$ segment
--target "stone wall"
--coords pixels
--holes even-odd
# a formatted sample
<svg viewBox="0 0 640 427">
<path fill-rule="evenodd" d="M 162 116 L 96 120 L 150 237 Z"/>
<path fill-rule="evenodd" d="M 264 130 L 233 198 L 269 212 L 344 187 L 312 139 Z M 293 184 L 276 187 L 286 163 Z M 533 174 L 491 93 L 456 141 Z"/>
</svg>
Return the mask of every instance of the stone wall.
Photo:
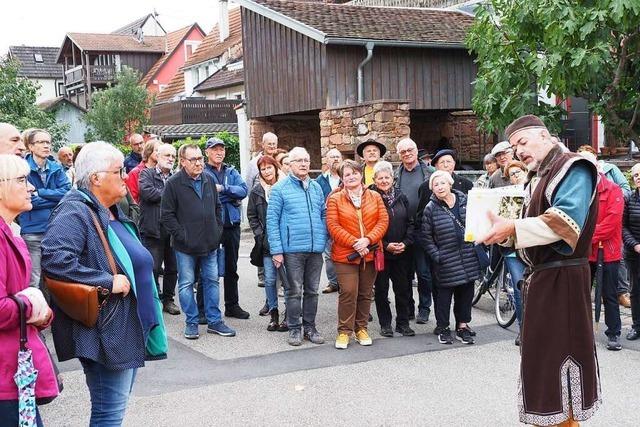
<svg viewBox="0 0 640 427">
<path fill-rule="evenodd" d="M 395 152 L 395 145 L 401 139 L 410 135 L 410 122 L 409 103 L 402 101 L 379 100 L 365 103 L 359 105 L 325 110 L 320 111 L 320 144 L 322 156 L 331 148 L 337 148 L 347 157 L 353 158 L 357 145 L 369 139 L 373 139 L 384 144 L 388 150 L 385 158 L 392 161 L 399 161 L 398 157 Z"/>
</svg>

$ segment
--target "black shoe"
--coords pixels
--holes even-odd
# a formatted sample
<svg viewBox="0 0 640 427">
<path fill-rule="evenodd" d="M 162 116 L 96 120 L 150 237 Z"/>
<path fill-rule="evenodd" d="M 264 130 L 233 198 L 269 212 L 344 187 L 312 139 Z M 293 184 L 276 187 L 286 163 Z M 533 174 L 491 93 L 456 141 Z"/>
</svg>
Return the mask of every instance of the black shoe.
<svg viewBox="0 0 640 427">
<path fill-rule="evenodd" d="M 433 334 L 437 336 L 441 334 L 444 329 L 447 329 L 440 326 L 436 326 L 433 331 Z"/>
<path fill-rule="evenodd" d="M 258 282 L 258 287 L 263 288 L 265 287 L 265 283 L 263 282 Z"/>
<path fill-rule="evenodd" d="M 416 323 L 419 324 L 425 324 L 428 322 L 429 318 L 429 310 L 425 309 L 420 309 L 417 317 L 416 318 Z"/>
<path fill-rule="evenodd" d="M 277 329 L 278 332 L 285 332 L 289 331 L 289 329 L 286 320 L 286 315 L 285 317 L 279 325 Z"/>
<path fill-rule="evenodd" d="M 640 332 L 638 329 L 632 328 L 628 333 L 626 336 L 626 339 L 631 341 L 636 340 L 639 338 L 640 338 Z"/>
<path fill-rule="evenodd" d="M 225 317 L 230 317 L 240 319 L 249 319 L 250 315 L 247 311 L 245 311 L 238 305 L 232 307 L 225 310 Z"/>
<path fill-rule="evenodd" d="M 519 333 L 516 338 L 514 343 L 515 343 L 516 346 L 520 346 L 521 344 L 521 336 Z"/>
<path fill-rule="evenodd" d="M 622 349 L 622 347 L 619 341 L 619 337 L 617 336 L 609 336 L 608 339 L 607 345 L 607 349 L 611 351 L 618 351 Z"/>
<path fill-rule="evenodd" d="M 199 314 L 198 320 L 198 324 L 201 325 L 207 325 L 208 323 L 208 322 L 205 315 L 203 314 Z"/>
<path fill-rule="evenodd" d="M 461 328 L 463 329 L 458 329 L 456 332 L 456 339 L 460 341 L 464 344 L 474 344 L 474 339 L 467 328 Z"/>
<path fill-rule="evenodd" d="M 172 301 L 165 301 L 163 304 L 163 311 L 171 315 L 178 315 L 181 313 L 179 309 L 176 304 Z"/>
<path fill-rule="evenodd" d="M 261 316 L 267 316 L 269 313 L 269 308 L 267 303 L 265 303 L 263 307 L 260 309 L 259 314 Z"/>
<path fill-rule="evenodd" d="M 467 324 L 464 328 L 465 329 L 468 331 L 470 336 L 474 337 L 476 336 L 476 332 Z"/>
<path fill-rule="evenodd" d="M 450 345 L 453 344 L 453 339 L 451 335 L 451 332 L 449 328 L 442 328 L 440 333 L 438 336 L 438 341 L 442 344 Z"/>
<path fill-rule="evenodd" d="M 392 337 L 394 336 L 393 329 L 390 327 L 392 326 L 381 326 L 380 334 L 384 337 Z"/>
<path fill-rule="evenodd" d="M 397 325 L 395 329 L 395 331 L 399 333 L 403 336 L 415 336 L 415 331 L 411 329 L 408 325 Z"/>
<path fill-rule="evenodd" d="M 279 312 L 277 308 L 272 310 L 270 314 L 271 318 L 270 322 L 267 327 L 267 331 L 274 332 L 272 331 L 277 331 L 279 326 Z"/>
</svg>

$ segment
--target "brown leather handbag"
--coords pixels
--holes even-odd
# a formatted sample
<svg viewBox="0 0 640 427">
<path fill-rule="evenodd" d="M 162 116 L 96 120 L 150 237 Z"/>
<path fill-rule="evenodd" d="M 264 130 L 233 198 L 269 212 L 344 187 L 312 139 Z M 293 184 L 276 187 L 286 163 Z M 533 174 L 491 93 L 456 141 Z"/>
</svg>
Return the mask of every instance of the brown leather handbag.
<svg viewBox="0 0 640 427">
<path fill-rule="evenodd" d="M 109 294 L 109 290 L 105 288 L 53 279 L 49 277 L 45 277 L 45 283 L 56 304 L 66 315 L 75 320 L 90 328 L 95 326 L 99 311 L 106 301 Z M 90 208 L 90 213 L 99 236 L 102 242 L 108 261 L 109 265 L 114 276 L 118 274 L 114 258 L 106 238 L 95 213 Z"/>
</svg>

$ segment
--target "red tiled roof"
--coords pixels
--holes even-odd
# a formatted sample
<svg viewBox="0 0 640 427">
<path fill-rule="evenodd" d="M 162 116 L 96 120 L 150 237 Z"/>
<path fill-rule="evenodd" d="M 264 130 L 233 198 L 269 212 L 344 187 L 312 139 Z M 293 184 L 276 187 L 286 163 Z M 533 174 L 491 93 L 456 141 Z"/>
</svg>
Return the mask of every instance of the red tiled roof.
<svg viewBox="0 0 640 427">
<path fill-rule="evenodd" d="M 467 31 L 475 18 L 465 13 L 453 10 L 418 8 L 375 7 L 340 4 L 329 4 L 321 2 L 308 2 L 285 0 L 244 0 L 243 2 L 258 4 L 295 20 L 322 33 L 328 38 L 363 39 L 426 43 L 463 44 Z"/>
<path fill-rule="evenodd" d="M 142 44 L 134 37 L 130 35 L 110 34 L 82 33 L 67 33 L 67 37 L 73 41 L 78 47 L 85 51 L 101 51 L 124 52 L 134 52 L 165 53 L 165 36 L 145 36 Z"/>
<path fill-rule="evenodd" d="M 217 57 L 224 53 L 229 48 L 234 46 L 242 41 L 242 33 L 240 7 L 229 10 L 229 37 L 221 43 L 219 40 L 219 26 L 217 23 L 211 31 L 203 40 L 190 59 L 185 63 L 185 68 Z"/>
<path fill-rule="evenodd" d="M 187 36 L 194 26 L 199 28 L 198 24 L 196 23 L 172 32 L 166 35 L 166 47 L 167 45 L 166 53 L 161 57 L 158 60 L 142 79 L 140 83 L 141 85 L 146 86 L 153 78 L 162 66 L 169 58 L 174 51 L 180 44 L 183 39 Z"/>
<path fill-rule="evenodd" d="M 244 74 L 243 69 L 231 70 L 224 68 L 206 79 L 193 89 L 197 91 L 202 91 L 223 88 L 242 84 L 244 81 Z"/>
<path fill-rule="evenodd" d="M 184 73 L 182 70 L 178 70 L 174 76 L 170 81 L 165 89 L 160 92 L 156 97 L 155 102 L 159 103 L 171 100 L 175 96 L 185 91 L 184 78 Z"/>
</svg>

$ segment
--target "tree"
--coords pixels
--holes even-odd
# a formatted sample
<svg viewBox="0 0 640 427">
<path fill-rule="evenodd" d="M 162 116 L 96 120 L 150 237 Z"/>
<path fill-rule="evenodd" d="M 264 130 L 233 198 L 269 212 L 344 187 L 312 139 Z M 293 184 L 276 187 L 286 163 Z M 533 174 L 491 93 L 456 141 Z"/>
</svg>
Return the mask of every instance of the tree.
<svg viewBox="0 0 640 427">
<path fill-rule="evenodd" d="M 538 95 L 539 90 L 565 98 L 572 96 L 586 98 L 591 110 L 600 116 L 611 135 L 625 142 L 631 139 L 639 142 L 640 124 L 640 0 L 489 0 L 477 9 L 476 20 L 467 37 L 467 45 L 477 57 L 478 70 L 473 101 L 473 108 L 483 129 L 490 132 L 502 129 L 520 115 L 531 113 L 540 115 L 553 128 L 558 129 L 562 111 L 560 107 L 540 102 Z"/>
<path fill-rule="evenodd" d="M 93 93 L 91 101 L 91 107 L 85 117 L 85 121 L 93 128 L 92 137 L 113 143 L 121 143 L 128 134 L 141 131 L 144 125 L 148 123 L 148 112 L 153 102 L 145 88 L 139 85 L 140 73 L 133 69 L 124 66 L 122 71 L 117 73 L 114 86 Z"/>
<path fill-rule="evenodd" d="M 240 158 L 239 137 L 226 131 L 221 131 L 212 136 L 219 138 L 225 142 L 225 163 L 232 165 L 240 172 Z M 179 140 L 173 143 L 174 147 L 178 150 L 182 145 L 189 144 L 194 144 L 198 145 L 206 156 L 205 148 L 207 140 L 211 137 L 207 136 L 203 136 L 196 140 L 189 137 L 183 140 Z"/>
<path fill-rule="evenodd" d="M 39 85 L 25 78 L 19 77 L 19 62 L 5 58 L 0 58 L 0 122 L 9 122 L 21 130 L 29 128 L 39 128 L 47 130 L 51 135 L 55 147 L 64 142 L 68 131 L 68 125 L 56 123 L 55 116 L 51 113 L 45 112 L 36 105 L 36 101 Z"/>
</svg>

